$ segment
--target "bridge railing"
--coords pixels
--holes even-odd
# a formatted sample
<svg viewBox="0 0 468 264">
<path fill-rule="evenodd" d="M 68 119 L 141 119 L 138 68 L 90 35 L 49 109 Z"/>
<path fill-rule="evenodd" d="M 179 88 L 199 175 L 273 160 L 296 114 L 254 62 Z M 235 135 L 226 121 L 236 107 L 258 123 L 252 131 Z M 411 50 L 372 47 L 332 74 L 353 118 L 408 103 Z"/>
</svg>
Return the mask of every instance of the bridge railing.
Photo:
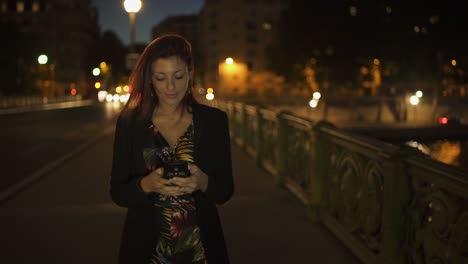
<svg viewBox="0 0 468 264">
<path fill-rule="evenodd" d="M 73 96 L 68 96 L 53 97 L 31 96 L 0 96 L 0 109 L 30 106 L 46 104 L 51 103 L 56 103 L 73 101 L 82 100 L 82 96 Z"/>
<path fill-rule="evenodd" d="M 332 232 L 364 263 L 464 263 L 468 261 L 468 174 L 460 169 L 437 162 L 409 147 L 392 145 L 378 140 L 345 132 L 326 122 L 314 122 L 283 111 L 277 112 L 237 103 L 217 101 L 213 104 L 227 112 L 230 122 L 231 135 L 234 141 L 255 157 L 258 165 L 265 168 L 274 176 L 277 183 L 291 191 L 305 206 L 308 213 L 318 219 Z"/>
</svg>

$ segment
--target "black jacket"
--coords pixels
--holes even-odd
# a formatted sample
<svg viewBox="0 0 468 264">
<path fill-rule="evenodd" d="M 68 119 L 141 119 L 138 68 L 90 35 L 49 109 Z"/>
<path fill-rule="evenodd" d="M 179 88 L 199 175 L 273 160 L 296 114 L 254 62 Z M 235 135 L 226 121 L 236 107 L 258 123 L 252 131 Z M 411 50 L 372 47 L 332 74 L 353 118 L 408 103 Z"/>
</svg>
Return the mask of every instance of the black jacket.
<svg viewBox="0 0 468 264">
<path fill-rule="evenodd" d="M 121 240 L 119 263 L 138 264 L 147 264 L 154 251 L 158 238 L 159 231 L 156 222 L 156 209 L 153 205 L 148 195 L 143 192 L 139 186 L 139 180 L 148 173 L 143 157 L 143 147 L 148 145 L 153 136 L 149 121 L 139 121 L 120 116 L 117 122 L 115 134 L 110 193 L 113 201 L 120 206 L 128 208 Z M 225 113 L 217 109 L 200 104 L 193 107 L 193 117 L 195 129 L 195 164 L 209 176 L 207 192 L 198 191 L 194 193 L 196 199 L 198 222 L 207 259 L 209 264 L 220 264 L 229 263 L 226 247 L 216 204 L 222 204 L 229 200 L 233 193 L 234 189 L 232 170 L 228 121 Z"/>
</svg>

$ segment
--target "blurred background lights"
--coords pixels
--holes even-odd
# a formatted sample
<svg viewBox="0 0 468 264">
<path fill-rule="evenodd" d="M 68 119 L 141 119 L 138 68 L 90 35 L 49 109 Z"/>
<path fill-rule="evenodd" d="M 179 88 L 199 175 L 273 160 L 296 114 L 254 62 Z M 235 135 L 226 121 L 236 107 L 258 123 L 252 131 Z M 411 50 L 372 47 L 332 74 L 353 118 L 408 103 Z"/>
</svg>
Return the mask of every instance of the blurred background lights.
<svg viewBox="0 0 468 264">
<path fill-rule="evenodd" d="M 451 65 L 455 67 L 457 65 L 457 61 L 454 59 L 452 60 L 451 61 Z"/>
<path fill-rule="evenodd" d="M 127 85 L 125 85 L 123 89 L 125 93 L 126 92 L 129 92 L 129 86 Z"/>
<path fill-rule="evenodd" d="M 108 94 L 107 91 L 99 91 L 97 95 L 98 97 L 98 101 L 100 102 L 104 102 L 104 99 L 105 101 Z"/>
<path fill-rule="evenodd" d="M 419 90 L 414 94 L 419 98 L 421 98 L 423 96 L 423 92 Z"/>
<path fill-rule="evenodd" d="M 233 58 L 230 57 L 225 60 L 226 64 L 230 65 L 234 63 L 234 62 Z"/>
<path fill-rule="evenodd" d="M 121 95 L 119 99 L 119 100 L 121 103 L 125 103 L 127 102 L 129 98 L 129 94 L 125 94 L 127 95 Z"/>
<path fill-rule="evenodd" d="M 45 55 L 43 54 L 39 56 L 38 59 L 38 63 L 41 64 L 46 64 L 48 60 L 48 57 Z"/>
<path fill-rule="evenodd" d="M 208 95 L 209 94 L 215 93 L 214 92 L 213 88 L 208 88 L 207 91 Z"/>
<path fill-rule="evenodd" d="M 321 96 L 320 92 L 314 92 L 313 94 L 313 98 L 317 100 L 321 98 Z"/>
<path fill-rule="evenodd" d="M 411 105 L 415 106 L 416 105 L 419 103 L 419 99 L 416 95 L 412 95 L 414 96 L 411 96 L 409 100 Z"/>
<path fill-rule="evenodd" d="M 141 9 L 142 3 L 140 0 L 125 0 L 124 2 L 124 6 L 125 10 L 129 13 L 135 13 L 139 11 Z"/>
<path fill-rule="evenodd" d="M 116 92 L 116 93 L 120 94 L 122 91 L 122 90 L 121 86 L 117 86 L 115 90 Z"/>
<path fill-rule="evenodd" d="M 213 100 L 215 96 L 214 95 L 213 93 L 207 93 L 205 97 L 206 97 L 206 99 L 211 101 L 212 100 Z"/>
<path fill-rule="evenodd" d="M 120 98 L 121 97 L 117 94 L 114 94 L 113 96 L 113 100 L 114 102 L 118 102 Z"/>
<path fill-rule="evenodd" d="M 113 100 L 113 95 L 111 94 L 107 94 L 106 97 L 106 101 L 108 102 L 112 102 Z"/>
<path fill-rule="evenodd" d="M 101 83 L 100 82 L 96 82 L 94 86 L 96 89 L 100 89 L 101 87 Z"/>
<path fill-rule="evenodd" d="M 318 105 L 318 100 L 314 99 L 312 99 L 311 101 L 310 99 L 309 106 L 312 108 L 316 108 Z"/>
<path fill-rule="evenodd" d="M 101 72 L 99 68 L 95 68 L 92 70 L 92 73 L 94 76 L 98 76 L 100 73 Z"/>
</svg>

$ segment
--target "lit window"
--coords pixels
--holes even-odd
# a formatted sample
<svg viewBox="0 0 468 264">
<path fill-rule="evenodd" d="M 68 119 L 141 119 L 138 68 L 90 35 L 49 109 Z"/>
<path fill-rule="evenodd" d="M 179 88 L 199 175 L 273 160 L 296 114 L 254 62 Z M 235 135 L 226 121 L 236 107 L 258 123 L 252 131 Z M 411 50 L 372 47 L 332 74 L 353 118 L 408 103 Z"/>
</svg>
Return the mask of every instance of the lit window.
<svg viewBox="0 0 468 264">
<path fill-rule="evenodd" d="M 435 15 L 431 16 L 429 20 L 431 24 L 437 24 L 439 21 L 439 17 L 438 15 Z"/>
<path fill-rule="evenodd" d="M 352 5 L 349 9 L 350 15 L 353 16 L 357 16 L 357 11 L 358 13 L 357 7 L 353 6 Z"/>
<path fill-rule="evenodd" d="M 32 5 L 32 12 L 35 13 L 39 11 L 39 2 L 35 1 L 34 1 Z"/>
<path fill-rule="evenodd" d="M 23 13 L 24 11 L 24 2 L 20 1 L 18 3 L 17 1 L 17 6 L 16 10 L 17 8 L 17 13 Z"/>
<path fill-rule="evenodd" d="M 387 14 L 391 14 L 392 12 L 392 8 L 389 6 L 386 7 L 386 12 Z"/>
<path fill-rule="evenodd" d="M 270 23 L 266 22 L 264 23 L 263 24 L 263 28 L 266 30 L 271 30 L 272 26 Z"/>
<path fill-rule="evenodd" d="M 6 13 L 8 9 L 8 7 L 7 2 L 3 1 L 1 4 L 1 11 L 2 13 Z"/>
</svg>

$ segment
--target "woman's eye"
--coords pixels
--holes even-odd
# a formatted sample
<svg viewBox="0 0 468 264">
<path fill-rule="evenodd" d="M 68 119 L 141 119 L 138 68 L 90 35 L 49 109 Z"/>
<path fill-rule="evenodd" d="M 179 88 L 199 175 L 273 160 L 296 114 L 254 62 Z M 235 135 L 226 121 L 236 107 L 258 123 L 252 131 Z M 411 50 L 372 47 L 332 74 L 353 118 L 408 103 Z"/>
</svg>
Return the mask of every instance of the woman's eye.
<svg viewBox="0 0 468 264">
<path fill-rule="evenodd" d="M 157 76 L 156 80 L 159 81 L 163 81 L 165 79 L 161 77 L 158 78 Z"/>
<path fill-rule="evenodd" d="M 183 78 L 183 76 L 175 76 L 175 78 L 179 80 Z"/>
</svg>

